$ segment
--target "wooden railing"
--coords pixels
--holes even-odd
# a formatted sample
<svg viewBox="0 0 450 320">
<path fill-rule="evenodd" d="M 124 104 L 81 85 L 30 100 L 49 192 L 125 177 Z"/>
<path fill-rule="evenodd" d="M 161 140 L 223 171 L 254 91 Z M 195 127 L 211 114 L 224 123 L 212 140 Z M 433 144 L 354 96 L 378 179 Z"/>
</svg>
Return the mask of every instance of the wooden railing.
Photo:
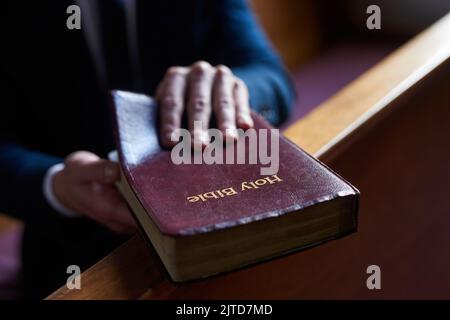
<svg viewBox="0 0 450 320">
<path fill-rule="evenodd" d="M 4 214 L 0 213 L 0 236 L 3 232 L 7 232 L 12 229 L 19 226 L 20 224 L 20 222 L 18 220 L 11 218 L 8 216 Z"/>
<path fill-rule="evenodd" d="M 320 246 L 226 274 L 185 284 L 173 284 L 164 272 L 158 260 L 138 235 L 133 238 L 82 274 L 82 290 L 72 290 L 62 287 L 47 299 L 154 299 L 177 298 L 377 298 L 450 298 L 450 249 L 450 203 L 447 195 L 450 178 L 450 120 L 450 14 L 434 24 L 285 131 L 285 135 L 304 149 L 319 158 L 359 188 L 362 194 L 358 230 L 355 234 Z M 382 290 L 370 290 L 366 287 L 367 267 L 373 264 L 380 266 L 382 274 Z"/>
</svg>

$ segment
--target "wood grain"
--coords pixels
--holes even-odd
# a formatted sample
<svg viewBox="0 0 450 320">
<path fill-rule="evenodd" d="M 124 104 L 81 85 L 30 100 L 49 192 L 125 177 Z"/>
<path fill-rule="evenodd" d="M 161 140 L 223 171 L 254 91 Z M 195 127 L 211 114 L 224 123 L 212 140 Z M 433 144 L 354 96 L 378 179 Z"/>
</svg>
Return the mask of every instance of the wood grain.
<svg viewBox="0 0 450 320">
<path fill-rule="evenodd" d="M 450 14 L 405 45 L 286 131 L 287 136 L 306 150 L 322 159 L 340 174 L 359 187 L 362 193 L 359 229 L 357 233 L 343 239 L 254 266 L 208 279 L 180 285 L 172 283 L 165 274 L 157 259 L 149 253 L 138 235 L 84 273 L 82 290 L 68 290 L 64 287 L 51 295 L 48 299 L 118 299 L 281 298 L 450 298 L 450 279 L 447 271 L 450 266 L 450 257 L 447 245 L 450 241 L 449 203 L 445 194 L 445 184 L 450 178 L 448 166 L 450 159 L 448 140 L 450 129 L 448 125 L 450 98 L 449 55 Z M 367 277 L 365 268 L 371 264 L 379 264 L 383 272 L 383 289 L 379 291 L 366 290 L 365 281 Z"/>
<path fill-rule="evenodd" d="M 368 120 L 390 110 L 390 103 L 400 96 L 422 78 L 445 61 L 450 55 L 450 13 L 429 28 L 407 43 L 386 58 L 315 109 L 305 117 L 294 124 L 285 131 L 285 135 L 308 152 L 326 160 L 332 153 L 334 146 L 344 141 L 347 137 L 358 133 L 358 128 L 368 124 Z"/>
<path fill-rule="evenodd" d="M 143 288 L 152 288 L 157 286 L 164 279 L 162 268 L 154 254 L 146 245 L 140 237 L 135 236 L 123 245 L 82 274 L 82 290 L 69 290 L 65 287 L 49 296 L 48 299 L 127 299 L 139 297 L 143 292 Z"/>
</svg>

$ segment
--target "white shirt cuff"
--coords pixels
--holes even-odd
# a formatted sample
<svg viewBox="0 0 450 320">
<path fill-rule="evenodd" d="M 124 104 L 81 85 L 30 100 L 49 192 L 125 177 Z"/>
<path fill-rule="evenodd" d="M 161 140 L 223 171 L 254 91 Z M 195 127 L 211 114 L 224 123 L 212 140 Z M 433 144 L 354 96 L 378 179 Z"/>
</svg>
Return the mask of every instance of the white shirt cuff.
<svg viewBox="0 0 450 320">
<path fill-rule="evenodd" d="M 44 178 L 43 185 L 43 190 L 44 196 L 47 201 L 52 208 L 56 211 L 62 215 L 66 217 L 75 218 L 83 215 L 79 213 L 67 208 L 59 202 L 54 194 L 53 189 L 53 179 L 56 174 L 64 169 L 64 163 L 59 163 L 49 168 Z"/>
<path fill-rule="evenodd" d="M 108 153 L 108 158 L 109 160 L 117 163 L 119 162 L 119 158 L 117 150 L 113 150 Z"/>
</svg>

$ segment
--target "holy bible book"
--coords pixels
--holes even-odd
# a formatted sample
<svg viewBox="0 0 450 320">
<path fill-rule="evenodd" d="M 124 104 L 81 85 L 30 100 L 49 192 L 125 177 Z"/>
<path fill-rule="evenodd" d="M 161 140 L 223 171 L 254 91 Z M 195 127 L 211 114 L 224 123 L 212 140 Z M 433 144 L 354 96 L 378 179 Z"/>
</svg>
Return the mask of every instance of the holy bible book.
<svg viewBox="0 0 450 320">
<path fill-rule="evenodd" d="M 347 235 L 356 230 L 359 192 L 351 185 L 284 137 L 279 136 L 279 152 L 277 172 L 266 175 L 261 175 L 261 169 L 268 165 L 247 163 L 175 164 L 171 157 L 172 150 L 161 148 L 158 137 L 158 109 L 154 100 L 149 96 L 113 90 L 111 97 L 117 146 L 123 179 L 117 185 L 126 199 L 145 237 L 152 244 L 172 279 L 177 282 L 201 278 L 241 267 Z M 269 125 L 258 115 L 252 114 L 256 129 L 270 129 Z M 236 148 L 238 142 L 226 145 L 223 149 Z"/>
</svg>

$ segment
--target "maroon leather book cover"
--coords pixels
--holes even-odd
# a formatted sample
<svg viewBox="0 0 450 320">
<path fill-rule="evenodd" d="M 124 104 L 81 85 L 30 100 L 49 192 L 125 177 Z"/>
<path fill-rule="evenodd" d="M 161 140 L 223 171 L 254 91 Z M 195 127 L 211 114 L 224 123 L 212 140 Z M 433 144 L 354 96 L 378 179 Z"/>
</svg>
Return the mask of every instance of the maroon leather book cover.
<svg viewBox="0 0 450 320">
<path fill-rule="evenodd" d="M 111 98 L 116 130 L 116 138 L 120 162 L 126 178 L 142 205 L 163 234 L 174 236 L 192 235 L 249 223 L 264 219 L 269 219 L 286 214 L 301 214 L 300 209 L 339 197 L 350 196 L 358 197 L 358 191 L 328 168 L 281 135 L 279 142 L 279 166 L 276 175 L 261 175 L 260 168 L 268 166 L 260 164 L 174 164 L 171 158 L 171 151 L 160 146 L 158 136 L 158 108 L 156 103 L 150 96 L 120 91 L 112 91 Z M 260 116 L 252 114 L 256 129 L 271 128 Z"/>
</svg>

